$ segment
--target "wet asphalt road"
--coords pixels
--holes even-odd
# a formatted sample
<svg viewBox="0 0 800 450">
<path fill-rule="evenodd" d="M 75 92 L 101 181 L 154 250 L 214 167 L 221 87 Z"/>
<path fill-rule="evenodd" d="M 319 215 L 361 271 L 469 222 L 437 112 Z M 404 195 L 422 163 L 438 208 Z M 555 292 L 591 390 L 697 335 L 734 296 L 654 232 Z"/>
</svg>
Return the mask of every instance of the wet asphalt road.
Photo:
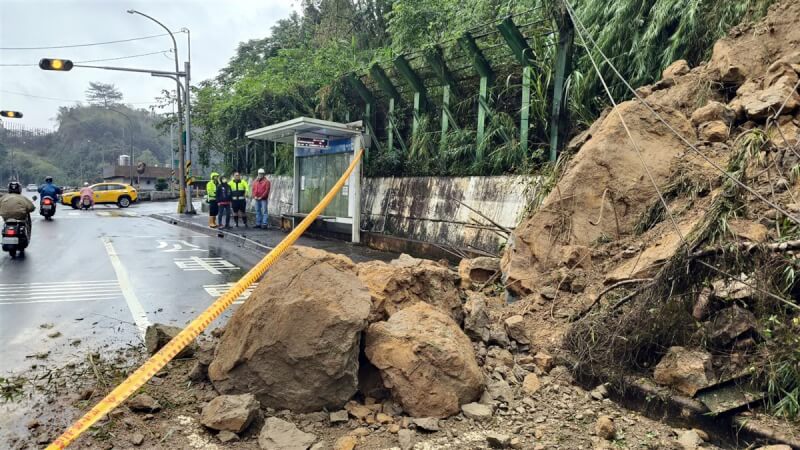
<svg viewBox="0 0 800 450">
<path fill-rule="evenodd" d="M 176 209 L 175 203 L 142 203 L 123 210 L 113 206 L 99 206 L 93 211 L 76 211 L 60 205 L 53 221 L 45 222 L 37 211 L 34 216 L 32 241 L 23 259 L 11 259 L 7 253 L 0 254 L 0 342 L 4 343 L 0 367 L 0 377 L 21 372 L 35 364 L 60 365 L 76 359 L 84 359 L 89 352 L 110 350 L 142 343 L 144 327 L 152 323 L 164 323 L 182 326 L 204 309 L 233 282 L 259 261 L 263 255 L 217 239 L 147 217 L 151 213 L 169 213 Z M 237 306 L 233 305 L 220 320 L 225 320 Z"/>
</svg>

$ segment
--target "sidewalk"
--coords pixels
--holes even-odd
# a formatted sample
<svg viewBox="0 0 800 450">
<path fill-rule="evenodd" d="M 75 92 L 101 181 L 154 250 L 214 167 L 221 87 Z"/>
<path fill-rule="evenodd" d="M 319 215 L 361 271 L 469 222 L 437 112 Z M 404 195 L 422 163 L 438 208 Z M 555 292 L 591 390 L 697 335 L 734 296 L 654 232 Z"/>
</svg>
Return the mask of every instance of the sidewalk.
<svg viewBox="0 0 800 450">
<path fill-rule="evenodd" d="M 236 241 L 238 245 L 266 253 L 278 244 L 282 239 L 286 237 L 287 233 L 277 228 L 271 228 L 267 230 L 251 228 L 245 228 L 240 224 L 239 228 L 234 227 L 228 230 L 216 230 L 208 227 L 208 218 L 207 214 L 188 215 L 173 213 L 163 213 L 159 214 L 152 214 L 151 217 L 205 234 L 215 236 L 222 235 L 221 239 L 230 239 Z M 397 254 L 375 250 L 368 247 L 338 240 L 303 235 L 294 244 L 316 248 L 347 256 L 356 263 L 374 260 L 389 261 L 398 257 Z"/>
</svg>

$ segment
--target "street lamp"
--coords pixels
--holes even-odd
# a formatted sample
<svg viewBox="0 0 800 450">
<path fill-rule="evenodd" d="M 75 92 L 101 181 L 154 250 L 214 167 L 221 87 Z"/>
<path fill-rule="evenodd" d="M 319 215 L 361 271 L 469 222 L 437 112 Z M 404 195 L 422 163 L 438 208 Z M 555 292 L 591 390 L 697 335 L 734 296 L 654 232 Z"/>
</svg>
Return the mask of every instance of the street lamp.
<svg viewBox="0 0 800 450">
<path fill-rule="evenodd" d="M 185 170 L 186 156 L 184 152 L 183 131 L 183 125 L 180 120 L 183 115 L 183 107 L 180 93 L 181 83 L 176 75 L 178 116 L 179 116 L 178 126 L 179 142 L 179 160 L 180 164 L 179 173 L 179 177 L 181 185 L 181 201 L 185 201 L 183 213 L 194 213 L 194 209 L 191 200 L 191 188 L 186 192 L 187 186 Z M 139 11 L 132 9 L 127 9 L 128 13 L 134 15 L 138 14 L 154 22 L 164 29 L 169 35 L 173 43 L 175 66 L 175 73 L 180 73 L 178 50 L 177 44 L 174 35 L 171 30 L 162 23 L 153 17 Z M 186 122 L 186 148 L 191 149 L 189 135 L 191 130 L 188 117 L 189 113 L 189 64 L 187 61 L 185 74 L 186 80 L 186 101 L 187 105 Z"/>
</svg>

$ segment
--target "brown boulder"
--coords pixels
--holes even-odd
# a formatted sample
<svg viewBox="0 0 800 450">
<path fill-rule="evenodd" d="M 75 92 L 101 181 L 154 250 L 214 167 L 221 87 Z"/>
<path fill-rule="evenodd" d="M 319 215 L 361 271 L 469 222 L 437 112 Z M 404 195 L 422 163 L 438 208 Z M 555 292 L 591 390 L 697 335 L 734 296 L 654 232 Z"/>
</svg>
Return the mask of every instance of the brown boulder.
<svg viewBox="0 0 800 450">
<path fill-rule="evenodd" d="M 691 70 L 687 61 L 682 59 L 675 61 L 666 68 L 664 70 L 662 73 L 662 79 L 673 78 L 684 75 L 688 74 Z"/>
<path fill-rule="evenodd" d="M 564 265 L 564 255 L 573 251 L 575 246 L 591 247 L 598 239 L 631 233 L 642 214 L 656 197 L 656 191 L 649 179 L 615 111 L 605 117 L 592 136 L 574 157 L 555 188 L 550 191 L 539 210 L 515 229 L 502 259 L 503 280 L 513 294 L 525 295 L 533 292 L 547 281 L 544 275 Z M 637 102 L 629 101 L 617 106 L 617 110 L 622 114 L 657 185 L 665 185 L 672 172 L 672 161 L 683 152 L 684 144 L 643 106 Z M 691 141 L 696 138 L 695 131 L 684 114 L 673 108 L 653 105 L 666 122 Z M 570 218 L 568 227 L 564 222 L 564 217 Z"/>
<path fill-rule="evenodd" d="M 504 322 L 507 334 L 509 338 L 521 344 L 525 345 L 530 344 L 530 340 L 528 337 L 524 317 L 520 315 L 515 315 L 506 319 Z"/>
<path fill-rule="evenodd" d="M 421 302 L 434 306 L 452 317 L 456 322 L 461 323 L 463 316 L 462 305 L 456 283 L 459 277 L 448 268 L 428 260 L 416 260 L 417 264 L 389 264 L 379 261 L 372 261 L 360 264 L 357 268 L 358 277 L 369 290 L 372 298 L 372 306 L 369 321 L 385 320 L 403 308 Z"/>
<path fill-rule="evenodd" d="M 220 393 L 253 393 L 263 406 L 305 412 L 324 408 L 339 409 L 356 393 L 360 336 L 366 326 L 370 308 L 370 294 L 355 275 L 352 262 L 345 257 L 306 247 L 296 247 L 289 250 L 271 267 L 247 302 L 234 313 L 218 346 L 215 357 L 209 368 L 209 378 Z"/>
<path fill-rule="evenodd" d="M 670 386 L 685 394 L 692 396 L 700 389 L 709 385 L 714 378 L 712 367 L 711 355 L 707 352 L 696 350 L 689 350 L 679 346 L 671 347 L 655 368 L 654 379 L 659 384 Z"/>
<path fill-rule="evenodd" d="M 728 139 L 729 133 L 729 125 L 720 120 L 703 123 L 700 127 L 699 132 L 702 140 L 710 142 L 724 142 Z"/>
<path fill-rule="evenodd" d="M 246 429 L 257 415 L 260 405 L 253 394 L 244 394 L 242 395 L 222 395 L 217 397 L 212 400 L 203 408 L 200 421 L 205 426 L 212 429 L 221 431 L 224 430 L 235 433 L 239 433 Z"/>
<path fill-rule="evenodd" d="M 417 417 L 445 417 L 458 413 L 462 404 L 473 401 L 479 397 L 483 384 L 483 377 L 475 359 L 471 342 L 451 317 L 426 303 L 417 303 L 394 314 L 386 321 L 372 324 L 367 330 L 365 352 L 370 361 L 380 370 L 386 387 L 391 390 L 393 397 L 410 416 Z"/>
<path fill-rule="evenodd" d="M 467 291 L 467 300 L 464 305 L 464 331 L 472 340 L 479 341 L 488 342 L 490 338 L 490 329 L 491 321 L 487 306 L 487 300 L 484 294 L 471 291 Z"/>
<path fill-rule="evenodd" d="M 748 241 L 761 243 L 766 241 L 768 231 L 766 227 L 759 223 L 742 219 L 733 219 L 728 222 L 728 228 L 733 235 L 740 239 Z"/>
<path fill-rule="evenodd" d="M 796 74 L 793 77 L 785 75 L 781 76 L 771 85 L 762 90 L 757 90 L 751 93 L 747 93 L 738 99 L 748 118 L 755 120 L 762 120 L 776 113 L 783 106 L 782 113 L 789 113 L 795 110 L 800 104 L 800 96 L 793 90 L 798 78 Z"/>
<path fill-rule="evenodd" d="M 714 121 L 722 121 L 726 124 L 730 125 L 736 117 L 735 112 L 726 105 L 716 101 L 710 101 L 704 106 L 699 108 L 692 113 L 691 117 L 691 121 L 694 126 L 699 126 L 704 123 Z"/>
<path fill-rule="evenodd" d="M 499 258 L 487 257 L 479 257 L 470 259 L 462 259 L 459 264 L 458 270 L 461 281 L 461 287 L 466 289 L 470 288 L 473 284 L 484 284 L 493 277 L 496 273 L 500 271 L 500 262 Z"/>
<path fill-rule="evenodd" d="M 738 306 L 734 305 L 718 312 L 709 326 L 709 341 L 714 345 L 723 347 L 729 345 L 735 340 L 741 336 L 754 330 L 758 324 L 755 315 L 751 312 Z"/>
</svg>

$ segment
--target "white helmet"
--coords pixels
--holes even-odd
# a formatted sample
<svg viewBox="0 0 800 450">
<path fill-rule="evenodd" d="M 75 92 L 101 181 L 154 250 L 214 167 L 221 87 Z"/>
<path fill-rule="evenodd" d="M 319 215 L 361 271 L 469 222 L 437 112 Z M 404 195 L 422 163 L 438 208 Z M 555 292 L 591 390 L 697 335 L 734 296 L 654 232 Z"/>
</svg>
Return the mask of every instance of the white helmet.
<svg viewBox="0 0 800 450">
<path fill-rule="evenodd" d="M 84 187 L 88 187 L 89 185 L 89 183 L 88 182 L 84 182 Z"/>
<path fill-rule="evenodd" d="M 263 168 L 259 168 L 258 170 L 258 174 L 265 174 L 265 170 Z"/>
</svg>

